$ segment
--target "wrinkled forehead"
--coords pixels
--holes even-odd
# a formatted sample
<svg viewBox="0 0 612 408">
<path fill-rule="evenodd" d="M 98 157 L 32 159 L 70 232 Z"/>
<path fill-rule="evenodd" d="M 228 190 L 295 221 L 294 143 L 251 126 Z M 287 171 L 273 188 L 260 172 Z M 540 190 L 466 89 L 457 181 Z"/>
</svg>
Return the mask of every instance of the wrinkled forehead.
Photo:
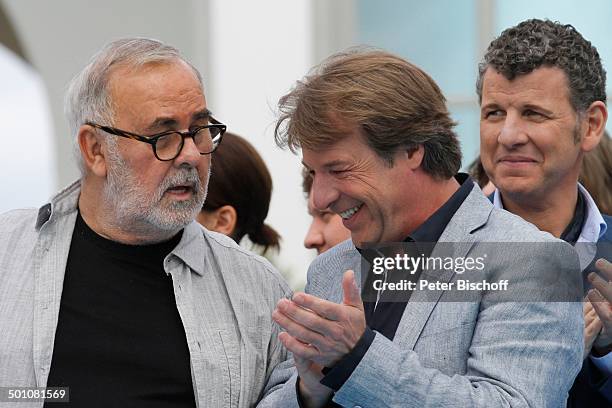
<svg viewBox="0 0 612 408">
<path fill-rule="evenodd" d="M 150 63 L 136 68 L 130 67 L 118 67 L 113 73 L 109 82 L 108 97 L 115 115 L 127 114 L 145 120 L 152 120 L 159 116 L 191 116 L 194 112 L 206 110 L 206 102 L 200 82 L 190 66 L 179 60 L 172 63 Z"/>
<path fill-rule="evenodd" d="M 156 61 L 133 65 L 134 64 L 118 64 L 110 68 L 107 74 L 107 91 L 110 97 L 117 88 L 124 88 L 139 85 L 147 81 L 146 87 L 149 90 L 154 90 L 162 85 L 164 80 L 170 77 L 174 79 L 181 79 L 181 83 L 176 83 L 175 87 L 178 93 L 181 86 L 197 89 L 203 94 L 204 90 L 199 74 L 188 64 L 182 60 L 177 58 L 168 60 Z"/>
</svg>

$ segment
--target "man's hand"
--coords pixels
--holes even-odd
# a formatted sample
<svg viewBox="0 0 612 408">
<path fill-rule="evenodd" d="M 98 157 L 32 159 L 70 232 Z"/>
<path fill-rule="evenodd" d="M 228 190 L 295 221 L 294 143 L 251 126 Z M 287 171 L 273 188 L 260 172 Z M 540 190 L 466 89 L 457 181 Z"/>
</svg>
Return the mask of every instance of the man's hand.
<svg viewBox="0 0 612 408">
<path fill-rule="evenodd" d="M 320 383 L 321 379 L 323 378 L 322 367 L 310 361 L 294 355 L 294 361 L 299 375 L 298 382 L 299 380 L 298 387 L 302 402 L 305 407 L 321 407 L 326 405 L 333 396 L 333 390 Z"/>
<path fill-rule="evenodd" d="M 588 278 L 594 288 L 587 293 L 589 299 L 602 324 L 602 328 L 601 332 L 593 344 L 593 350 L 595 354 L 600 356 L 608 354 L 612 349 L 612 285 L 609 280 L 612 280 L 612 264 L 604 259 L 598 259 L 595 265 L 599 272 L 604 276 L 605 280 L 595 273 L 589 273 Z"/>
<path fill-rule="evenodd" d="M 584 331 L 584 352 L 583 359 L 587 357 L 590 353 L 594 342 L 597 336 L 600 332 L 602 328 L 602 323 L 597 314 L 592 304 L 587 298 L 583 303 L 583 312 L 585 324 Z"/>
<path fill-rule="evenodd" d="M 281 299 L 271 317 L 287 332 L 279 334 L 279 338 L 286 348 L 298 358 L 306 359 L 323 367 L 332 367 L 344 356 L 352 350 L 365 331 L 366 324 L 363 305 L 353 272 L 349 270 L 344 273 L 342 284 L 343 290 L 343 304 L 338 304 L 303 293 L 298 293 L 294 295 L 292 300 Z"/>
</svg>

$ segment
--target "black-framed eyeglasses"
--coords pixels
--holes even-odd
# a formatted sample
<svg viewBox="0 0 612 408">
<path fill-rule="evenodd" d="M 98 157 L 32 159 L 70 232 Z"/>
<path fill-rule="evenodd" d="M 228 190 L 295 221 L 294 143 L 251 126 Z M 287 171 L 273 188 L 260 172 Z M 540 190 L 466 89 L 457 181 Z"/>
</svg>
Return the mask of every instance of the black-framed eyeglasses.
<svg viewBox="0 0 612 408">
<path fill-rule="evenodd" d="M 101 130 L 110 134 L 131 139 L 150 144 L 157 159 L 161 161 L 170 161 L 175 159 L 180 153 L 184 145 L 185 137 L 191 137 L 192 138 L 201 155 L 212 154 L 220 144 L 223 136 L 226 130 L 226 125 L 222 124 L 211 117 L 210 118 L 211 124 L 195 127 L 187 132 L 173 131 L 171 130 L 148 136 L 144 136 L 112 127 L 100 125 L 93 122 L 86 122 L 85 124 Z"/>
</svg>

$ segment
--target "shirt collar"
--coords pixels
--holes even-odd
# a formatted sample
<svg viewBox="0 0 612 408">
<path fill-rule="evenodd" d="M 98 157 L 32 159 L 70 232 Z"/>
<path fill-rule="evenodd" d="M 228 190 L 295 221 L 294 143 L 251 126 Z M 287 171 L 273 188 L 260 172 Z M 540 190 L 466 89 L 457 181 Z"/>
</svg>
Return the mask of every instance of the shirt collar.
<svg viewBox="0 0 612 408">
<path fill-rule="evenodd" d="M 500 209 L 504 209 L 502 200 L 501 199 L 501 195 L 500 191 L 496 188 L 493 194 L 493 206 L 496 208 Z"/>
<path fill-rule="evenodd" d="M 580 192 L 585 200 L 587 209 L 585 222 L 577 242 L 596 242 L 605 234 L 608 227 L 603 217 L 597 207 L 593 199 L 585 188 L 578 182 L 578 188 Z"/>
<path fill-rule="evenodd" d="M 50 220 L 55 217 L 77 211 L 78 200 L 80 193 L 81 180 L 80 179 L 72 183 L 52 197 L 50 201 L 41 207 L 39 209 L 35 229 L 38 231 Z"/>
<path fill-rule="evenodd" d="M 170 254 L 166 258 L 166 262 L 172 262 L 172 258 L 175 257 L 179 259 L 187 265 L 191 269 L 198 274 L 202 276 L 204 274 L 205 266 L 205 260 L 209 246 L 205 240 L 204 233 L 204 229 L 197 222 L 193 221 L 185 227 L 180 242 Z"/>
<path fill-rule="evenodd" d="M 600 237 L 604 235 L 607 229 L 607 226 L 593 199 L 585 188 L 578 182 L 578 187 L 579 193 L 581 193 L 586 202 L 586 219 L 577 242 L 597 242 Z M 493 202 L 494 207 L 501 209 L 504 209 L 500 192 L 497 188 L 494 193 Z"/>
<path fill-rule="evenodd" d="M 580 234 L 585 224 L 586 218 L 586 203 L 584 198 L 582 194 L 578 190 L 577 195 L 577 199 L 574 211 L 574 214 L 570 222 L 566 227 L 561 234 L 560 239 L 561 239 L 573 245 L 577 242 Z"/>
</svg>

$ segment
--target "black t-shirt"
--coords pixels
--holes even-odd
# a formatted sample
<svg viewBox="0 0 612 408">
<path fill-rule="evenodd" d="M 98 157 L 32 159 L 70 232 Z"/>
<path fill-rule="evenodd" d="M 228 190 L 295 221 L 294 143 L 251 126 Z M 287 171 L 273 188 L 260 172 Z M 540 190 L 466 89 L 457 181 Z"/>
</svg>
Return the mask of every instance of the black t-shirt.
<svg viewBox="0 0 612 408">
<path fill-rule="evenodd" d="M 179 243 L 182 233 L 163 243 L 140 246 L 126 245 L 103 238 L 90 229 L 79 214 L 77 218 L 67 262 L 52 360 L 47 387 L 58 386 L 69 387 L 70 407 L 195 407 L 190 366 L 190 358 L 183 326 L 176 306 L 172 281 L 163 268 L 163 259 Z M 53 408 L 62 404 L 50 403 Z"/>
</svg>

